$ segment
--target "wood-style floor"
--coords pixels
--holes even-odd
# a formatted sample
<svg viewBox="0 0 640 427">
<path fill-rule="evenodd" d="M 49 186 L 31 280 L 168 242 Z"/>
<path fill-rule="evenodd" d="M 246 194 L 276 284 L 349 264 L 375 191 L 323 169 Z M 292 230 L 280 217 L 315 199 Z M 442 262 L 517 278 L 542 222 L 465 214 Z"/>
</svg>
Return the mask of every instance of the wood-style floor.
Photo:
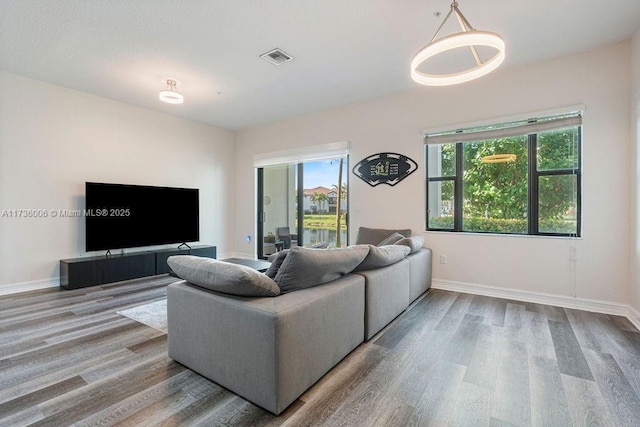
<svg viewBox="0 0 640 427">
<path fill-rule="evenodd" d="M 260 425 L 401 426 L 410 425 L 501 426 L 640 425 L 640 334 L 626 318 L 493 298 L 432 290 L 371 341 L 360 346 L 277 418 L 167 358 L 166 334 L 119 315 L 115 311 L 164 298 L 170 277 L 159 277 L 73 291 L 45 290 L 0 297 L 0 426 L 38 425 L 53 426 Z"/>
</svg>

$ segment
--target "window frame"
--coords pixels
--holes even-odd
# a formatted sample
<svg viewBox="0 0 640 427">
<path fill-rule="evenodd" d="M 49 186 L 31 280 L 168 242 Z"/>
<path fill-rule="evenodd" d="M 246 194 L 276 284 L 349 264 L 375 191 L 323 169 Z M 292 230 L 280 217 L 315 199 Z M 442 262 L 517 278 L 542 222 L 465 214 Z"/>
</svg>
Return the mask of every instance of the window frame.
<svg viewBox="0 0 640 427">
<path fill-rule="evenodd" d="M 527 136 L 527 153 L 528 157 L 527 184 L 528 199 L 527 216 L 527 233 L 508 233 L 497 231 L 463 231 L 464 200 L 463 195 L 463 179 L 464 171 L 463 144 L 470 144 L 476 141 L 468 140 L 461 142 L 444 142 L 439 144 L 456 144 L 455 176 L 447 176 L 429 177 L 429 144 L 425 144 L 426 194 L 426 216 L 425 223 L 427 231 L 481 234 L 528 236 L 544 236 L 576 238 L 582 236 L 582 123 L 570 127 L 577 127 L 577 164 L 575 168 L 568 168 L 548 170 L 538 170 L 538 134 L 546 132 L 542 131 L 533 133 L 516 133 L 511 136 Z M 540 197 L 539 186 L 540 178 L 547 176 L 576 176 L 576 233 L 539 232 L 539 203 Z M 443 182 L 452 180 L 454 184 L 454 215 L 453 228 L 438 228 L 429 226 L 429 183 L 434 182 Z M 550 129 L 546 131 L 559 130 L 569 128 L 564 126 L 560 126 L 555 129 Z M 477 141 L 484 140 L 479 137 Z M 535 119 L 528 122 L 534 123 Z"/>
</svg>

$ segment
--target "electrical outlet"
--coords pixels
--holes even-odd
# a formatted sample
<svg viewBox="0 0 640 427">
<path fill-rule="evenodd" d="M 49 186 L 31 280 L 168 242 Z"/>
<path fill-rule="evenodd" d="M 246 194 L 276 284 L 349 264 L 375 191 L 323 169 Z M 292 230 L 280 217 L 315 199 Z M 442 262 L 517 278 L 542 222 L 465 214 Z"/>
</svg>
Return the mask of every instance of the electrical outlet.
<svg viewBox="0 0 640 427">
<path fill-rule="evenodd" d="M 440 264 L 447 264 L 447 256 L 445 255 L 440 255 Z"/>
</svg>

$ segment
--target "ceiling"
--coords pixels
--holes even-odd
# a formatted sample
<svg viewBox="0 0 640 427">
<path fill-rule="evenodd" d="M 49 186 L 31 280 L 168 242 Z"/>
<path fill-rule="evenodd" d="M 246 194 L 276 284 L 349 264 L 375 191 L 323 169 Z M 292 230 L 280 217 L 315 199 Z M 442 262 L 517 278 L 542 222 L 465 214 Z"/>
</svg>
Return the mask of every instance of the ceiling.
<svg viewBox="0 0 640 427">
<path fill-rule="evenodd" d="M 130 104 L 229 129 L 241 129 L 363 101 L 419 87 L 410 78 L 409 65 L 414 53 L 430 40 L 450 7 L 450 0 L 48 0 L 0 0 L 0 69 Z M 597 48 L 628 40 L 640 26 L 640 0 L 459 0 L 459 8 L 475 28 L 497 32 L 503 36 L 507 45 L 507 57 L 503 68 Z M 164 104 L 157 99 L 167 77 L 178 81 L 177 89 L 186 97 L 183 105 Z M 277 66 L 264 61 L 259 55 L 277 47 L 294 57 L 293 61 Z"/>
</svg>

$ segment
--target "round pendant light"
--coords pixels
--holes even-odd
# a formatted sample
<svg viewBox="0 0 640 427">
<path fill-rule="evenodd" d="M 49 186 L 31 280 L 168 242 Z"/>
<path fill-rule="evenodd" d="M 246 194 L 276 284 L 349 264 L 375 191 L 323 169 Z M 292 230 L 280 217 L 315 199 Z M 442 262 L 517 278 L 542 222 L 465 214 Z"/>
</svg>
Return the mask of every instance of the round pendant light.
<svg viewBox="0 0 640 427">
<path fill-rule="evenodd" d="M 492 32 L 475 30 L 458 9 L 458 3 L 454 0 L 451 5 L 451 9 L 429 43 L 420 50 L 414 57 L 411 63 L 411 76 L 413 80 L 420 84 L 432 86 L 447 86 L 467 82 L 483 76 L 496 69 L 505 60 L 505 43 L 501 36 Z M 434 56 L 459 47 L 469 47 L 477 65 L 466 70 L 458 72 L 442 74 L 431 74 L 419 71 L 418 67 Z M 437 35 L 452 14 L 456 16 L 463 31 L 440 38 L 436 40 Z M 496 53 L 489 60 L 482 62 L 475 46 L 487 46 L 495 49 Z"/>
<path fill-rule="evenodd" d="M 184 98 L 183 95 L 176 91 L 176 80 L 166 80 L 167 87 L 159 93 L 159 99 L 164 102 L 174 104 L 180 104 L 184 102 Z"/>
</svg>

